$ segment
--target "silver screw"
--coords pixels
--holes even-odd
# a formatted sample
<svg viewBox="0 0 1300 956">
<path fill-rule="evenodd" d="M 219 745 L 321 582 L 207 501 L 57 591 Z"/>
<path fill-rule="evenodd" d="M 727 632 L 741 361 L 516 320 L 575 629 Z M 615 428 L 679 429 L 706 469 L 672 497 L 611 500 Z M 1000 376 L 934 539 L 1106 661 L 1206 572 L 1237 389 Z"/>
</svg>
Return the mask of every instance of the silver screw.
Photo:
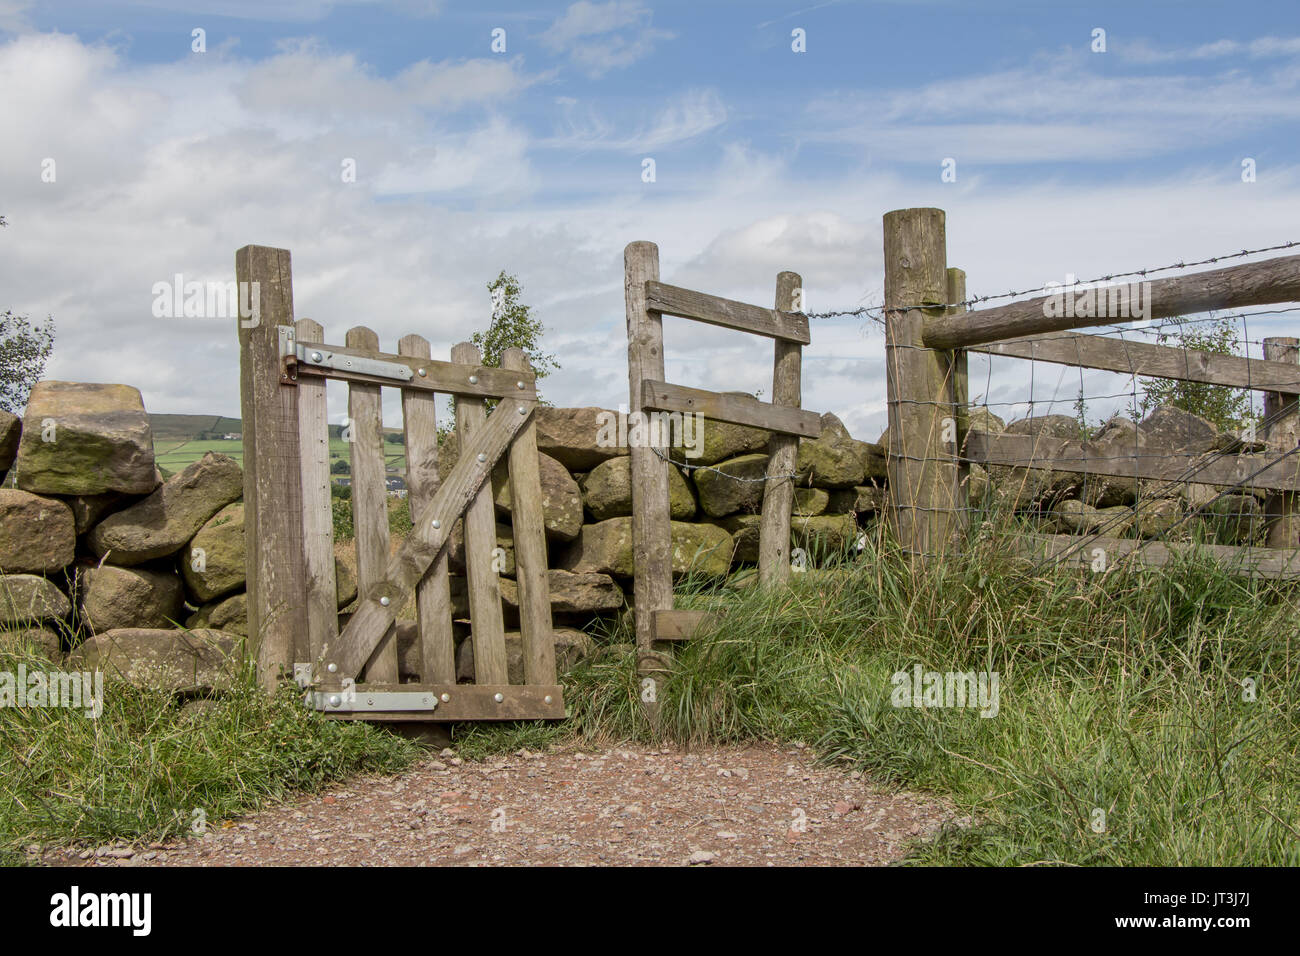
<svg viewBox="0 0 1300 956">
<path fill-rule="evenodd" d="M 477 456 L 477 460 L 481 463 L 486 461 L 486 457 L 485 453 L 479 453 Z"/>
<path fill-rule="evenodd" d="M 327 666 L 327 670 L 331 673 L 336 673 L 338 669 L 338 665 L 332 662 Z"/>
<path fill-rule="evenodd" d="M 442 702 L 446 703 L 450 701 L 450 695 L 447 693 L 443 693 L 440 698 Z"/>
<path fill-rule="evenodd" d="M 322 353 L 318 351 L 311 352 L 311 360 L 318 363 L 322 361 L 323 357 Z"/>
<path fill-rule="evenodd" d="M 522 415 L 526 415 L 526 408 L 523 406 L 518 406 L 517 408 L 518 414 Z"/>
<path fill-rule="evenodd" d="M 367 701 L 367 705 L 369 706 L 373 706 L 374 702 L 373 698 L 368 698 Z"/>
<path fill-rule="evenodd" d="M 494 694 L 494 700 L 499 703 L 503 702 L 505 696 L 501 693 Z"/>
<path fill-rule="evenodd" d="M 544 703 L 549 704 L 553 703 L 553 699 L 551 695 L 546 695 L 544 698 Z"/>
<path fill-rule="evenodd" d="M 438 519 L 433 519 L 432 524 L 432 528 L 436 530 L 441 527 L 440 520 Z"/>
<path fill-rule="evenodd" d="M 380 599 L 380 605 L 387 607 L 390 603 L 390 599 L 386 596 L 382 596 Z"/>
<path fill-rule="evenodd" d="M 422 377 L 427 376 L 427 370 L 424 368 L 420 368 L 418 371 L 418 375 Z"/>
<path fill-rule="evenodd" d="M 337 695 L 331 695 L 329 699 L 329 704 L 334 707 L 340 706 L 341 702 L 341 698 Z"/>
<path fill-rule="evenodd" d="M 524 389 L 526 384 L 522 381 L 518 381 L 516 384 L 518 389 Z"/>
<path fill-rule="evenodd" d="M 469 384 L 473 385 L 478 383 L 478 379 L 477 375 L 470 375 L 469 378 Z"/>
</svg>

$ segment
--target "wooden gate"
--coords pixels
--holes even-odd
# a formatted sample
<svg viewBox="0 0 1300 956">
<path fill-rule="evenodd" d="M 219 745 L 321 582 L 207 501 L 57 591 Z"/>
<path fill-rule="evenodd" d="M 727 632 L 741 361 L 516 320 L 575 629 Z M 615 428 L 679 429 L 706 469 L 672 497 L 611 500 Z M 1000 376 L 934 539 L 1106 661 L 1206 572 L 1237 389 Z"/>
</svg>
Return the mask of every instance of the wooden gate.
<svg viewBox="0 0 1300 956">
<path fill-rule="evenodd" d="M 799 437 L 816 438 L 821 434 L 820 416 L 801 408 L 801 347 L 810 342 L 808 320 L 802 313 L 802 279 L 794 272 L 781 272 L 777 278 L 775 308 L 770 309 L 660 283 L 658 247 L 652 242 L 633 242 L 625 248 L 625 288 L 629 361 L 630 413 L 700 413 L 710 419 L 774 431 L 764 486 L 759 548 L 759 579 L 764 585 L 788 581 L 793 483 Z M 657 652 L 665 643 L 689 638 L 705 617 L 704 611 L 673 610 L 670 507 L 665 434 L 658 428 L 644 429 L 651 441 L 630 446 L 633 513 L 635 627 L 641 675 L 651 674 L 664 669 Z M 667 314 L 774 339 L 773 402 L 767 403 L 666 383 L 662 320 Z"/>
<path fill-rule="evenodd" d="M 309 704 L 331 716 L 388 721 L 437 721 L 563 718 L 566 710 L 556 677 L 535 427 L 536 378 L 522 350 L 507 350 L 500 369 L 484 367 L 472 343 L 454 346 L 450 362 L 432 360 L 429 342 L 414 334 L 401 339 L 398 354 L 380 353 L 376 333 L 360 326 L 347 331 L 345 347 L 324 344 L 322 327 L 309 319 L 292 322 L 287 251 L 248 246 L 236 256 L 241 280 L 267 275 L 258 324 L 241 329 L 250 633 L 259 639 L 259 663 L 265 684 L 274 684 L 292 652 L 294 676 L 308 691 Z M 329 378 L 348 382 L 354 525 L 357 549 L 358 604 L 341 630 L 337 607 L 325 386 Z M 496 524 L 490 475 L 503 456 L 508 462 L 523 661 L 523 684 L 510 684 L 496 558 Z M 390 557 L 381 403 L 382 387 L 401 389 L 406 446 L 408 499 L 413 528 L 400 548 Z M 475 684 L 457 684 L 448 548 L 458 520 L 462 522 Z M 399 682 L 396 616 L 409 599 L 416 603 L 419 682 Z M 455 395 L 459 460 L 440 483 L 435 394 Z M 300 629 L 286 635 L 286 621 Z M 488 415 L 486 399 L 497 403 Z"/>
</svg>

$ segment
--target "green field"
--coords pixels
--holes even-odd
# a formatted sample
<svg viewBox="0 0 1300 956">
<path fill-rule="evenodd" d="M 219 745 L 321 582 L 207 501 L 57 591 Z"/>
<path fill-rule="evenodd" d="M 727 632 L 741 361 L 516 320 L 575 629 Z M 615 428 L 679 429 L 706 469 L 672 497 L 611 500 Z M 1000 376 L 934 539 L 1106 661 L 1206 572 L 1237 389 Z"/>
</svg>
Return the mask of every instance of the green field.
<svg viewBox="0 0 1300 956">
<path fill-rule="evenodd" d="M 242 464 L 243 456 L 242 442 L 238 440 L 164 440 L 154 439 L 155 455 L 158 466 L 170 473 L 176 473 L 203 456 L 208 451 L 230 456 Z M 405 446 L 385 441 L 384 452 L 387 468 L 404 474 L 406 470 Z M 349 461 L 349 443 L 337 438 L 330 438 L 330 454 L 331 464 L 338 459 Z"/>
</svg>

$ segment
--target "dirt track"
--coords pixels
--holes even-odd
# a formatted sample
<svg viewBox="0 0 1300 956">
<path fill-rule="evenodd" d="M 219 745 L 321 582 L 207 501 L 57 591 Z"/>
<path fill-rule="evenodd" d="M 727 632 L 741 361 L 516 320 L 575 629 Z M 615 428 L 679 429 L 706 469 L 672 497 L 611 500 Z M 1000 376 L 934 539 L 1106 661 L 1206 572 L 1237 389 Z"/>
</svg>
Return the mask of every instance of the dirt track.
<svg viewBox="0 0 1300 956">
<path fill-rule="evenodd" d="M 531 865 L 882 865 L 900 858 L 910 841 L 930 835 L 954 814 L 940 802 L 924 795 L 889 792 L 843 772 L 815 766 L 807 750 L 763 745 L 744 748 L 709 748 L 687 752 L 626 747 L 591 754 L 573 750 L 539 754 L 524 752 L 483 762 L 463 762 L 448 750 L 395 777 L 359 778 L 319 795 L 306 796 L 236 821 L 215 821 L 205 835 L 177 843 L 97 848 L 43 853 L 44 862 L 59 865 Z"/>
</svg>

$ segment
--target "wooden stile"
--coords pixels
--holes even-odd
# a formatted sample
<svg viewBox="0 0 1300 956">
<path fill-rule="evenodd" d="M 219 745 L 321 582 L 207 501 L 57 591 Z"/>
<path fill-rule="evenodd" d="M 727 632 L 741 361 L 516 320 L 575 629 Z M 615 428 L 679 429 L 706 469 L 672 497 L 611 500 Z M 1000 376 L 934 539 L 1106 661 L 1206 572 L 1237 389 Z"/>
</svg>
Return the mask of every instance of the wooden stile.
<svg viewBox="0 0 1300 956">
<path fill-rule="evenodd" d="M 711 419 L 790 435 L 817 438 L 821 432 L 820 415 L 797 408 L 759 402 L 751 396 L 747 398 L 661 382 L 647 380 L 642 383 L 642 409 L 702 414 Z M 778 339 L 778 344 L 791 344 Z"/>
<path fill-rule="evenodd" d="M 456 683 L 455 652 L 447 551 L 442 551 L 416 586 L 416 603 L 421 665 L 421 679 L 433 683 Z M 409 512 L 413 519 L 429 506 L 439 488 L 437 419 L 435 395 L 431 392 L 409 388 L 402 388 L 402 405 L 407 463 L 407 499 Z M 399 354 L 419 359 L 429 359 L 431 355 L 430 343 L 419 335 L 407 335 L 399 341 Z"/>
<path fill-rule="evenodd" d="M 646 309 L 654 312 L 682 317 L 737 330 L 803 344 L 810 343 L 807 316 L 789 311 L 773 310 L 661 283 L 656 280 L 647 280 L 645 286 Z"/>
</svg>

